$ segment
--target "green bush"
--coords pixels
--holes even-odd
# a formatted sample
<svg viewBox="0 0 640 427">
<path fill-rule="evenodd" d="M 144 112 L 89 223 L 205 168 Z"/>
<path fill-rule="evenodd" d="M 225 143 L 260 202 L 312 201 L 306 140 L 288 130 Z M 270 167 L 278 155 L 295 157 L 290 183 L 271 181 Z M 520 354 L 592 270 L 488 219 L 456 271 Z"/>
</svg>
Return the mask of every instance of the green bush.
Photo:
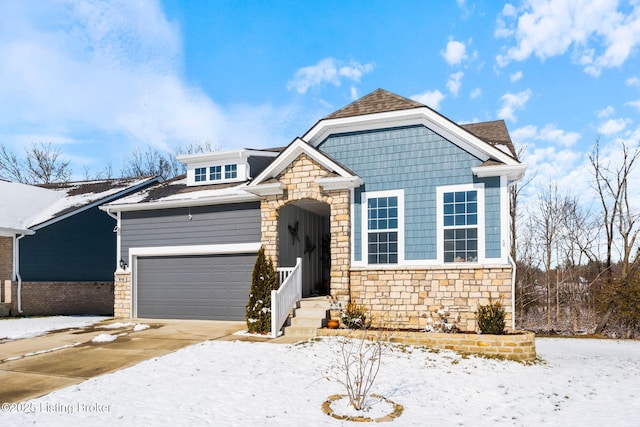
<svg viewBox="0 0 640 427">
<path fill-rule="evenodd" d="M 353 303 L 348 303 L 345 308 L 341 313 L 341 319 L 345 326 L 350 329 L 364 329 L 368 327 L 366 323 L 366 313 L 367 309 L 364 305 L 360 305 Z"/>
<path fill-rule="evenodd" d="M 264 248 L 260 247 L 253 271 L 251 289 L 248 303 L 246 309 L 246 318 L 248 331 L 251 333 L 266 334 L 271 331 L 271 290 L 277 290 L 279 285 L 277 275 L 271 259 L 265 257 Z"/>
<path fill-rule="evenodd" d="M 505 310 L 502 302 L 502 298 L 494 302 L 489 296 L 489 305 L 479 305 L 475 313 L 475 317 L 478 327 L 483 334 L 488 334 L 501 335 L 505 333 Z"/>
</svg>

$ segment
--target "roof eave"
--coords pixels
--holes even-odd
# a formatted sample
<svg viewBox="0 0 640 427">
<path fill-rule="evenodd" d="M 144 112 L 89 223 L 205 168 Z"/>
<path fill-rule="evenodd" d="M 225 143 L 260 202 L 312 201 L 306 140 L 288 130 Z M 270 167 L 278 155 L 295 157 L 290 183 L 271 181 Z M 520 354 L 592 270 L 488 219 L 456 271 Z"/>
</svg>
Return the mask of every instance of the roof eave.
<svg viewBox="0 0 640 427">
<path fill-rule="evenodd" d="M 474 175 L 480 178 L 500 176 L 505 176 L 512 181 L 518 181 L 524 176 L 527 166 L 524 162 L 516 165 L 506 165 L 484 166 L 473 167 L 472 172 Z"/>
<path fill-rule="evenodd" d="M 151 202 L 145 202 L 122 204 L 118 205 L 114 204 L 106 206 L 100 206 L 99 209 L 108 212 L 118 212 L 141 211 L 160 209 L 164 209 L 222 204 L 227 203 L 239 203 L 259 201 L 259 197 L 250 193 L 240 194 L 185 199 L 169 200 L 162 200 Z"/>
</svg>

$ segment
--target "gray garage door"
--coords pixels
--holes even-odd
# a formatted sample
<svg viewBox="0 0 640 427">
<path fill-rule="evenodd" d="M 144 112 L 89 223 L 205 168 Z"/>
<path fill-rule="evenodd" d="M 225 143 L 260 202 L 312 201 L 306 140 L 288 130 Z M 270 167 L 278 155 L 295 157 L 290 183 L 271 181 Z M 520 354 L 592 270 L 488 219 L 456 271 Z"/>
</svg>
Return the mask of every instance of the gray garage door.
<svg viewBox="0 0 640 427">
<path fill-rule="evenodd" d="M 235 254 L 229 255 L 152 257 L 139 257 L 137 264 L 137 317 L 156 318 L 231 320 L 244 320 L 246 304 L 249 296 L 252 272 L 257 254 Z"/>
</svg>

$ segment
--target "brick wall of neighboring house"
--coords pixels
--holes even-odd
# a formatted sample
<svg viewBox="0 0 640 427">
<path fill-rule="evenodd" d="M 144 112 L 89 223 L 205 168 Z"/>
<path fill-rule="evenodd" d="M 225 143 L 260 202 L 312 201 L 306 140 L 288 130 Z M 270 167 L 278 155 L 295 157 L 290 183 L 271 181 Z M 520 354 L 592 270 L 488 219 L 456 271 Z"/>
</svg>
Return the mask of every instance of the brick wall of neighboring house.
<svg viewBox="0 0 640 427">
<path fill-rule="evenodd" d="M 511 277 L 512 271 L 511 267 L 452 267 L 450 268 L 431 268 L 427 269 L 403 268 L 383 270 L 353 269 L 350 274 L 352 301 L 359 304 L 365 304 L 370 311 L 375 322 L 386 324 L 391 327 L 406 328 L 425 328 L 427 318 L 430 314 L 437 320 L 437 312 L 442 307 L 450 312 L 450 318 L 460 315 L 459 330 L 464 331 L 476 331 L 475 311 L 478 305 L 488 304 L 490 296 L 495 302 L 502 295 L 506 313 L 506 326 L 510 329 L 512 316 Z"/>
<path fill-rule="evenodd" d="M 21 292 L 22 310 L 21 315 L 79 315 L 84 314 L 113 316 L 114 308 L 114 282 L 22 282 Z M 13 282 L 12 295 L 13 306 L 12 315 L 18 315 L 17 310 L 17 282 Z"/>
<path fill-rule="evenodd" d="M 7 280 L 11 280 L 13 272 L 13 237 L 0 237 L 0 281 Z"/>
</svg>

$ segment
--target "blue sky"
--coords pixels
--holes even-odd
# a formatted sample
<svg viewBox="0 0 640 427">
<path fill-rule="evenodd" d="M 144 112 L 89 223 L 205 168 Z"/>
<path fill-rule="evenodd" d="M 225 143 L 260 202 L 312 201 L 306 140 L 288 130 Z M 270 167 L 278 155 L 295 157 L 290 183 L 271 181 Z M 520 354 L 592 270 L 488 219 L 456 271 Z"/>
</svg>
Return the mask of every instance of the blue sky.
<svg viewBox="0 0 640 427">
<path fill-rule="evenodd" d="M 0 2 L 0 142 L 16 153 L 35 142 L 52 142 L 71 160 L 76 178 L 82 178 L 85 168 L 96 172 L 110 162 L 116 172 L 132 149 L 149 145 L 168 151 L 189 143 L 209 142 L 224 149 L 284 146 L 311 127 L 317 120 L 379 87 L 424 103 L 459 123 L 504 119 L 516 144 L 526 148 L 523 159 L 537 175 L 531 191 L 551 180 L 575 192 L 589 191 L 586 155 L 599 137 L 606 155 L 615 160 L 622 140 L 636 147 L 640 138 L 640 2 L 607 0 L 519 1 L 508 3 L 487 0 L 429 1 L 224 1 L 220 0 L 58 1 L 25 0 Z"/>
</svg>

